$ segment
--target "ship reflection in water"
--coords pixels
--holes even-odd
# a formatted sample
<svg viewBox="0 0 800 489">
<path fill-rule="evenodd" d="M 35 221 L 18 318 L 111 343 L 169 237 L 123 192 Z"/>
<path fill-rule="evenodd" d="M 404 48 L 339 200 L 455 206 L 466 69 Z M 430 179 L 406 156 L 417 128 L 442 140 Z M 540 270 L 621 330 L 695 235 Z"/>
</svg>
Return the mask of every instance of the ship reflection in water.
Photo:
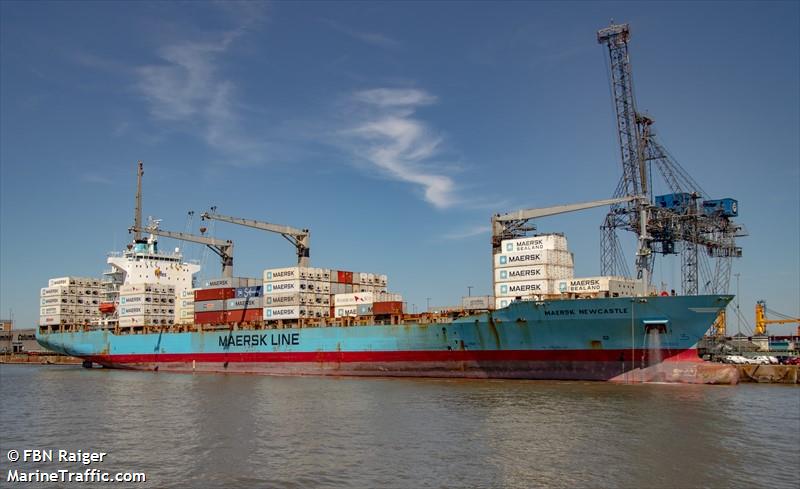
<svg viewBox="0 0 800 489">
<path fill-rule="evenodd" d="M 796 487 L 796 472 L 789 462 L 800 460 L 800 399 L 795 388 L 759 385 L 721 386 L 465 380 L 378 379 L 171 374 L 71 367 L 0 366 L 0 422 L 3 428 L 3 449 L 62 448 L 102 451 L 110 453 L 100 468 L 109 471 L 147 471 L 148 482 L 136 487 L 391 487 L 640 487 L 657 488 L 726 487 Z M 754 452 L 765 460 L 781 460 L 790 465 L 754 461 Z M 33 469 L 64 468 L 39 464 Z"/>
</svg>

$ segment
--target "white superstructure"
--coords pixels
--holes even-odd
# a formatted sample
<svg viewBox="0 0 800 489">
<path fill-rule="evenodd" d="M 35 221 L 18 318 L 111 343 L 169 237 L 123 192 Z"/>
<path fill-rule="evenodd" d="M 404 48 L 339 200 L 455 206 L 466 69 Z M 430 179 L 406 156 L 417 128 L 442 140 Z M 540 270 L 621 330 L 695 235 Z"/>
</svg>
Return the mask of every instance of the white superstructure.
<svg viewBox="0 0 800 489">
<path fill-rule="evenodd" d="M 180 249 L 176 248 L 174 252 L 168 253 L 159 251 L 157 237 L 151 234 L 146 240 L 141 240 L 130 245 L 128 249 L 120 253 L 111 253 L 106 261 L 113 268 L 105 274 L 111 277 L 114 282 L 119 285 L 148 284 L 155 284 L 174 287 L 176 298 L 183 298 L 192 296 L 193 282 L 193 275 L 199 272 L 201 267 L 198 263 L 184 261 Z"/>
</svg>

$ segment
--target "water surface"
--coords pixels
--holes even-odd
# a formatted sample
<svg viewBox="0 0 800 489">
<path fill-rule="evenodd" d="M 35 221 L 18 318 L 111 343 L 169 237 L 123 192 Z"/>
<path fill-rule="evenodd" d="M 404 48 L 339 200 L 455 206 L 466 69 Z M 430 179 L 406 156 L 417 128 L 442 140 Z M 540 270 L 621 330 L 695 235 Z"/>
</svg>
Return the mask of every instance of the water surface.
<svg viewBox="0 0 800 489">
<path fill-rule="evenodd" d="M 105 462 L 92 466 L 107 471 L 146 471 L 148 482 L 135 487 L 327 488 L 556 487 L 695 488 L 797 488 L 800 463 L 800 389 L 793 386 L 747 384 L 736 386 L 632 385 L 580 382 L 562 382 L 276 377 L 242 375 L 149 373 L 61 366 L 24 366 L 0 365 L 0 487 L 10 467 L 24 467 L 5 460 L 8 449 L 43 448 L 80 449 L 109 452 Z M 62 464 L 24 466 L 27 470 L 68 468 Z M 15 484 L 19 487 L 39 487 L 33 484 Z"/>
</svg>

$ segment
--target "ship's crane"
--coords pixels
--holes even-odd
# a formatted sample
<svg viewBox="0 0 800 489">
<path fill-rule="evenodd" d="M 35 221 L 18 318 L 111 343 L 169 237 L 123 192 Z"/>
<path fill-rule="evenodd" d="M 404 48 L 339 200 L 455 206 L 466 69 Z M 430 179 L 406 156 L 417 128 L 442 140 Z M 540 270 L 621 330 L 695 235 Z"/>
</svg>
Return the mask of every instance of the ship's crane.
<svg viewBox="0 0 800 489">
<path fill-rule="evenodd" d="M 298 229 L 290 226 L 274 224 L 262 221 L 233 217 L 214 213 L 215 208 L 212 208 L 212 213 L 206 212 L 201 215 L 201 219 L 215 220 L 248 227 L 279 234 L 295 246 L 297 255 L 298 263 L 299 267 L 308 267 L 310 258 L 310 231 L 307 229 Z"/>
<path fill-rule="evenodd" d="M 137 190 L 135 200 L 135 205 L 134 228 L 138 229 L 141 228 L 141 213 L 142 205 L 141 207 L 142 193 L 142 178 L 144 174 L 143 167 L 143 163 L 140 159 L 138 162 L 137 177 Z M 143 242 L 140 232 L 134 232 L 134 243 L 139 243 Z"/>
<path fill-rule="evenodd" d="M 605 206 L 633 201 L 642 198 L 635 196 L 627 196 L 574 204 L 569 204 L 540 208 L 526 209 L 514 211 L 504 214 L 497 214 L 492 217 L 492 239 L 493 251 L 498 252 L 502 240 L 518 238 L 524 236 L 526 232 L 536 230 L 535 226 L 528 222 L 533 219 Z"/>
<path fill-rule="evenodd" d="M 755 308 L 755 324 L 754 335 L 767 335 L 767 325 L 772 324 L 779 324 L 798 323 L 798 328 L 800 331 L 800 318 L 792 318 L 768 309 L 765 302 L 762 300 L 757 302 Z M 774 315 L 783 317 L 780 319 L 766 319 L 766 312 L 768 311 Z"/>
<path fill-rule="evenodd" d="M 501 252 L 501 244 L 503 240 L 523 237 L 528 231 L 536 230 L 536 226 L 528 222 L 533 219 L 605 206 L 614 205 L 637 201 L 642 201 L 645 197 L 638 195 L 632 195 L 581 203 L 560 205 L 548 207 L 518 210 L 503 214 L 493 215 L 491 220 L 492 228 L 492 241 L 493 255 Z M 646 250 L 643 240 L 641 250 Z M 641 216 L 647 216 L 646 210 Z M 648 282 L 645 277 L 645 286 Z M 646 285 L 642 290 L 647 290 Z M 495 282 L 493 277 L 493 286 Z"/>
<path fill-rule="evenodd" d="M 731 219 L 738 216 L 738 202 L 733 199 L 704 200 L 706 193 L 656 139 L 651 117 L 638 112 L 634 95 L 631 65 L 628 50 L 630 31 L 628 24 L 613 24 L 597 32 L 598 43 L 607 45 L 609 51 L 612 95 L 615 109 L 623 172 L 613 196 L 646 195 L 646 200 L 613 204 L 601 227 L 602 237 L 601 267 L 603 275 L 629 275 L 616 233 L 618 229 L 632 231 L 639 236 L 640 249 L 636 265 L 639 278 L 652 275 L 655 253 L 681 255 L 682 294 L 726 293 L 730 280 L 732 258 L 742 256 L 742 249 L 736 245 L 735 238 L 747 235 L 744 227 Z M 660 176 L 668 194 L 654 196 L 653 167 Z M 715 263 L 706 262 L 705 256 Z"/>
<path fill-rule="evenodd" d="M 142 232 L 147 232 L 154 235 L 190 242 L 204 244 L 221 258 L 222 268 L 222 276 L 226 278 L 233 278 L 233 259 L 234 243 L 230 240 L 224 240 L 206 236 L 200 236 L 182 232 L 177 232 L 162 230 L 159 228 L 160 220 L 155 220 L 151 219 L 147 227 L 141 228 L 134 226 L 129 229 L 129 232 L 141 235 Z"/>
</svg>

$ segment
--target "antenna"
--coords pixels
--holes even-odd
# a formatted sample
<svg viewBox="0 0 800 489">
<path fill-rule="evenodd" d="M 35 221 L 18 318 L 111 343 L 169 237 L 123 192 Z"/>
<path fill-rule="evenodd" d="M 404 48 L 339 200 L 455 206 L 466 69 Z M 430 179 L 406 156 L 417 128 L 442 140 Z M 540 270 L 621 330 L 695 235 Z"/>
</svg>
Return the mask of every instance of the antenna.
<svg viewBox="0 0 800 489">
<path fill-rule="evenodd" d="M 135 232 L 134 233 L 134 242 L 139 242 L 142 240 L 141 231 L 142 220 L 141 211 L 142 210 L 141 203 L 141 194 L 143 170 L 143 163 L 140 159 L 138 162 L 137 179 L 137 188 L 135 208 L 134 225 Z"/>
</svg>

